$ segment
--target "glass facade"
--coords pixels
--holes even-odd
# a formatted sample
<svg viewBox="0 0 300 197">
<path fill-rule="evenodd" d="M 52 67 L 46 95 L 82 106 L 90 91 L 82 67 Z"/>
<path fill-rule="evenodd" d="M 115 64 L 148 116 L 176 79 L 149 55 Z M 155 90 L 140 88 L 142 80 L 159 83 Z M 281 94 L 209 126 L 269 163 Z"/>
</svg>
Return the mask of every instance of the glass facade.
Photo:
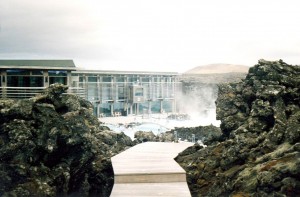
<svg viewBox="0 0 300 197">
<path fill-rule="evenodd" d="M 28 70 L 6 70 L 7 75 L 17 76 L 24 75 L 30 75 L 30 71 Z"/>
<path fill-rule="evenodd" d="M 119 83 L 125 82 L 125 76 L 117 76 L 116 78 L 116 82 L 121 82 Z"/>
<path fill-rule="evenodd" d="M 111 114 L 111 104 L 107 103 L 102 103 L 99 105 L 100 109 L 100 115 L 103 116 L 110 116 Z"/>
<path fill-rule="evenodd" d="M 60 71 L 50 70 L 48 71 L 49 79 L 49 84 L 60 83 L 66 85 L 67 85 L 67 71 Z"/>
<path fill-rule="evenodd" d="M 75 84 L 79 87 L 85 88 L 86 98 L 93 103 L 97 111 L 98 116 L 114 116 L 132 114 L 137 114 L 169 112 L 173 112 L 173 108 L 175 100 L 176 84 L 176 75 L 172 75 L 130 74 L 119 74 L 121 73 L 108 74 L 99 72 L 89 73 L 81 73 L 77 70 L 76 74 L 72 72 L 73 80 L 78 80 L 70 84 Z"/>
<path fill-rule="evenodd" d="M 145 73 L 138 74 L 126 73 L 124 74 L 116 72 L 110 73 L 104 73 L 95 71 L 88 72 L 56 70 L 20 69 L 1 69 L 0 86 L 7 87 L 5 91 L 13 97 L 22 98 L 27 98 L 41 92 L 46 87 L 55 83 L 60 83 L 66 85 L 70 85 L 70 93 L 74 93 L 90 101 L 94 106 L 94 111 L 98 116 L 102 115 L 109 116 L 134 114 L 138 114 L 167 112 L 171 112 L 175 100 L 176 84 L 176 75 L 155 74 Z"/>
<path fill-rule="evenodd" d="M 32 76 L 33 73 L 29 70 L 6 70 L 7 76 L 7 87 L 43 87 L 44 85 L 44 79 L 43 74 L 42 72 L 36 73 L 36 71 L 34 76 Z"/>
<path fill-rule="evenodd" d="M 118 98 L 117 96 L 118 100 L 123 100 L 127 99 L 126 92 L 125 94 L 125 89 L 124 85 L 120 84 L 117 85 Z"/>
<path fill-rule="evenodd" d="M 45 78 L 41 77 L 25 76 L 7 76 L 7 87 L 42 87 L 44 86 L 43 79 Z"/>
<path fill-rule="evenodd" d="M 90 101 L 94 101 L 99 99 L 98 96 L 97 81 L 97 77 L 91 76 L 93 77 L 88 77 L 88 83 L 89 85 L 87 90 L 88 92 L 88 98 L 86 98 Z"/>
</svg>

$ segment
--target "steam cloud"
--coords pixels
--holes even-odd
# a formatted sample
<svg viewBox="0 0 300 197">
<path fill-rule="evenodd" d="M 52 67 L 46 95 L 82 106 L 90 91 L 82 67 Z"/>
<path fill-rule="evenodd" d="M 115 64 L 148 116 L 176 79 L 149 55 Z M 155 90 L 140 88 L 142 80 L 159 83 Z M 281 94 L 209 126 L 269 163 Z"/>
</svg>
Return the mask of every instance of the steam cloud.
<svg viewBox="0 0 300 197">
<path fill-rule="evenodd" d="M 182 91 L 178 92 L 178 97 L 177 104 L 179 113 L 188 114 L 191 118 L 191 120 L 199 122 L 199 125 L 207 125 L 212 124 L 216 126 L 220 126 L 220 121 L 216 121 L 216 107 L 215 102 L 217 98 L 217 85 L 211 85 L 199 83 L 182 83 Z"/>
</svg>

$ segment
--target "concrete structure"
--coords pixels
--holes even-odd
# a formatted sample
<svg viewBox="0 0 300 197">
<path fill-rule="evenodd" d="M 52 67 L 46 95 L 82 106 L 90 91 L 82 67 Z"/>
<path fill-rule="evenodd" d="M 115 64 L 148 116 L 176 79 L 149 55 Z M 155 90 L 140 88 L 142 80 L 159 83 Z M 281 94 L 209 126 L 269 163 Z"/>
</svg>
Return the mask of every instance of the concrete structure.
<svg viewBox="0 0 300 197">
<path fill-rule="evenodd" d="M 111 158 L 114 171 L 114 185 L 111 196 L 181 196 L 179 197 L 191 196 L 186 181 L 186 173 L 174 160 L 177 154 L 193 144 L 188 142 L 178 143 L 152 142 L 147 142 L 135 146 Z"/>
<path fill-rule="evenodd" d="M 81 70 L 77 68 L 72 60 L 0 60 L 0 81 L 1 93 L 0 97 L 5 98 L 29 98 L 42 91 L 51 84 L 56 83 L 61 83 L 69 86 L 69 93 L 74 93 L 92 102 L 94 106 L 94 112 L 98 117 L 109 116 L 116 116 L 132 114 L 143 114 L 167 112 L 176 112 L 176 97 L 178 81 L 178 73 L 168 72 L 136 72 L 92 70 Z"/>
</svg>

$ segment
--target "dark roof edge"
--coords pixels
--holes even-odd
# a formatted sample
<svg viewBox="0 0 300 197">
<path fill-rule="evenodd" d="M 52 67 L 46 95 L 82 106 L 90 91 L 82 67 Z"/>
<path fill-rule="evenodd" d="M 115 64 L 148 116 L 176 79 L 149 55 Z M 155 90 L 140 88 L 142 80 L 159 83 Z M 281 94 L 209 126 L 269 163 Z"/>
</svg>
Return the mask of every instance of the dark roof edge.
<svg viewBox="0 0 300 197">
<path fill-rule="evenodd" d="M 48 67 L 42 66 L 10 66 L 6 65 L 4 66 L 0 65 L 0 69 L 21 69 L 25 70 L 32 69 L 47 70 L 66 70 L 75 71 L 76 69 L 76 67 L 54 67 L 46 66 Z"/>
<path fill-rule="evenodd" d="M 28 67 L 32 68 L 33 67 L 61 67 L 76 68 L 76 67 L 73 60 L 69 59 L 52 60 L 48 59 L 42 60 L 32 60 L 28 59 L 24 60 L 18 59 L 0 59 L 0 67 L 10 66 L 19 67 L 24 67 L 24 68 Z"/>
</svg>

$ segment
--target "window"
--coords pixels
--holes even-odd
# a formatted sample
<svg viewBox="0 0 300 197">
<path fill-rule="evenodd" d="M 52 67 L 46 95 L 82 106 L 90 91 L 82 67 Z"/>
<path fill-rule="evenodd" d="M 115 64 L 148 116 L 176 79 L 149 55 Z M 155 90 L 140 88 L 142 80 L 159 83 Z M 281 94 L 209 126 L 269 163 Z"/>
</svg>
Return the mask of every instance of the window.
<svg viewBox="0 0 300 197">
<path fill-rule="evenodd" d="M 43 81 L 43 77 L 24 76 L 7 76 L 7 86 L 10 87 L 43 87 L 44 85 Z"/>
<path fill-rule="evenodd" d="M 136 88 L 135 91 L 135 96 L 143 96 L 143 88 Z"/>
<path fill-rule="evenodd" d="M 15 75 L 13 76 L 20 75 L 30 75 L 30 71 L 28 70 L 7 70 L 7 75 Z"/>
<path fill-rule="evenodd" d="M 43 71 L 38 70 L 35 70 L 31 71 L 32 75 L 43 75 Z"/>
<path fill-rule="evenodd" d="M 62 84 L 66 85 L 67 83 L 67 77 L 49 77 L 49 84 L 59 83 Z"/>
<path fill-rule="evenodd" d="M 58 71 L 50 70 L 48 71 L 49 75 L 50 76 L 67 76 L 67 71 Z"/>
<path fill-rule="evenodd" d="M 43 71 L 37 70 L 31 70 L 33 71 L 27 70 L 23 70 L 14 69 L 10 70 L 6 70 L 7 74 L 7 78 L 6 79 L 8 88 L 9 87 L 42 87 L 44 86 L 44 82 Z M 2 82 L 5 83 L 5 78 L 6 77 L 2 76 Z"/>
<path fill-rule="evenodd" d="M 83 82 L 84 81 L 84 77 L 80 76 L 79 78 L 79 82 Z"/>
<path fill-rule="evenodd" d="M 88 92 L 87 90 L 88 95 L 88 99 L 91 100 L 98 100 L 98 94 L 97 81 L 97 77 L 90 77 L 89 75 L 88 80 Z"/>
<path fill-rule="evenodd" d="M 112 97 L 111 93 L 112 89 L 110 85 L 111 84 L 104 84 L 102 87 L 102 99 L 106 100 L 111 99 L 112 99 Z"/>
<path fill-rule="evenodd" d="M 111 82 L 112 81 L 112 77 L 110 76 L 103 76 L 103 77 L 102 81 L 105 82 Z"/>
<path fill-rule="evenodd" d="M 123 76 L 118 76 L 117 78 L 116 76 L 116 81 L 119 82 L 125 82 L 125 77 Z"/>
<path fill-rule="evenodd" d="M 97 77 L 88 77 L 88 82 L 97 82 Z"/>
<path fill-rule="evenodd" d="M 125 94 L 124 87 L 118 87 L 118 99 L 125 99 Z"/>
<path fill-rule="evenodd" d="M 67 83 L 67 71 L 60 71 L 50 70 L 49 72 L 48 70 L 49 78 L 49 84 L 50 84 L 58 83 L 66 85 Z"/>
<path fill-rule="evenodd" d="M 133 75 L 129 77 L 128 80 L 130 82 L 136 83 L 138 81 L 138 77 L 135 75 Z"/>
<path fill-rule="evenodd" d="M 142 82 L 149 82 L 151 80 L 147 77 L 143 77 L 142 80 Z"/>
</svg>

